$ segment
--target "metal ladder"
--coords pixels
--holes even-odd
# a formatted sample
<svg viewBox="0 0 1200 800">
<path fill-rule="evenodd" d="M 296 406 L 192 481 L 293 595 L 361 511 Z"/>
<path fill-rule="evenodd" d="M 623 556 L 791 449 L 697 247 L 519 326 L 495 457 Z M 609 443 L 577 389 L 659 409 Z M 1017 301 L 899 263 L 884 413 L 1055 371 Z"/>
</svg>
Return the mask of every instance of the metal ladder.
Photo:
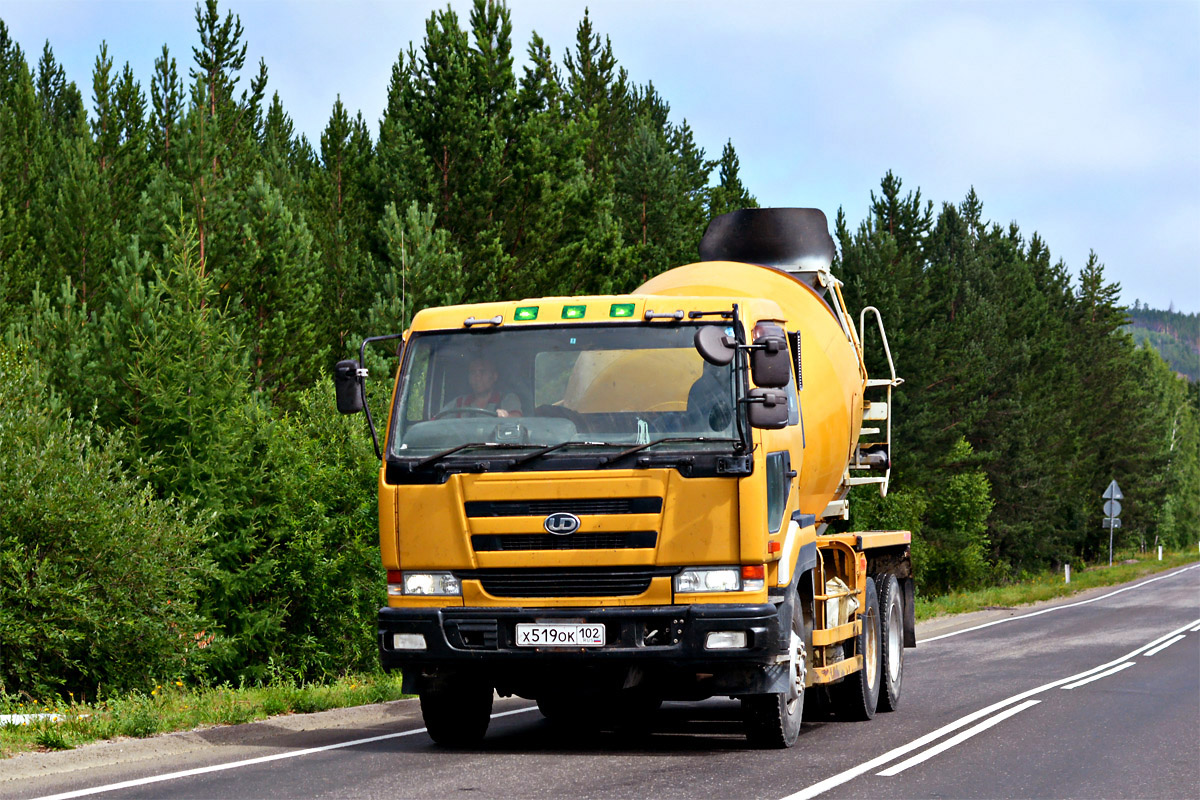
<svg viewBox="0 0 1200 800">
<path fill-rule="evenodd" d="M 868 306 L 861 310 L 859 329 L 860 341 L 865 341 L 865 318 L 869 311 L 875 318 L 889 368 L 890 377 L 870 379 L 865 382 L 863 416 L 863 422 L 884 423 L 883 427 L 862 427 L 853 460 L 849 463 L 843 483 L 847 486 L 878 484 L 881 497 L 886 497 L 891 471 L 891 452 L 892 390 L 903 383 L 903 379 L 897 377 L 893 359 L 881 315 L 876 307 Z M 883 398 L 867 400 L 868 394 L 881 389 L 885 391 Z M 882 475 L 852 476 L 851 471 L 863 472 L 867 471 L 878 472 L 882 469 Z"/>
<path fill-rule="evenodd" d="M 849 490 L 852 486 L 878 484 L 881 497 L 886 497 L 890 480 L 891 458 L 892 390 L 905 381 L 897 376 L 882 318 L 877 308 L 869 306 L 862 309 L 856 337 L 861 356 L 865 339 L 865 318 L 869 311 L 875 318 L 887 360 L 890 378 L 867 378 L 864 385 L 863 422 L 875 424 L 861 427 L 859 437 L 837 493 L 837 498 L 829 504 L 821 516 L 825 518 L 849 519 Z M 878 399 L 867 399 L 872 394 Z M 879 390 L 885 390 L 880 398 Z"/>
</svg>

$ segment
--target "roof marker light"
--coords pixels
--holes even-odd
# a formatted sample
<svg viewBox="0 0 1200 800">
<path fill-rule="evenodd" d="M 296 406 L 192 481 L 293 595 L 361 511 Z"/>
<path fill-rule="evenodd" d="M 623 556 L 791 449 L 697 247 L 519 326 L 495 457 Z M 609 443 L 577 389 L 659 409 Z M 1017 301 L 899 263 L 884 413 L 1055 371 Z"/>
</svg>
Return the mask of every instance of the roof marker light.
<svg viewBox="0 0 1200 800">
<path fill-rule="evenodd" d="M 586 305 L 564 305 L 562 311 L 562 319 L 579 319 L 583 318 L 586 312 Z"/>
<path fill-rule="evenodd" d="M 518 307 L 515 312 L 514 319 L 517 321 L 531 321 L 537 319 L 539 308 L 538 306 L 527 306 L 525 307 Z"/>
<path fill-rule="evenodd" d="M 612 304 L 610 310 L 610 317 L 632 317 L 634 313 L 635 304 L 631 303 L 626 303 L 622 304 Z"/>
</svg>

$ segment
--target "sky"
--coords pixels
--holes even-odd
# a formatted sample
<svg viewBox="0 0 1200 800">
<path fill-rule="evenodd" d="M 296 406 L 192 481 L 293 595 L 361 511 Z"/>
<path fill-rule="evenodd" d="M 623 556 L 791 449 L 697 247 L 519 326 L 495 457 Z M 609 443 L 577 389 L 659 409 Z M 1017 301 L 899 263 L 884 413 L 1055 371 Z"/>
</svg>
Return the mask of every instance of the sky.
<svg viewBox="0 0 1200 800">
<path fill-rule="evenodd" d="M 587 6 L 596 31 L 610 38 L 616 58 L 636 84 L 652 83 L 713 159 L 730 139 L 739 154 L 742 180 L 761 205 L 819 207 L 832 219 L 840 206 L 857 226 L 888 170 L 935 205 L 960 202 L 973 186 L 990 222 L 1018 224 L 1026 237 L 1037 231 L 1074 275 L 1094 249 L 1109 281 L 1121 283 L 1123 302 L 1200 313 L 1200 0 L 1039 0 L 906 0 L 510 0 L 518 75 L 532 31 L 539 32 L 561 62 Z M 317 143 L 336 98 L 365 117 L 377 133 L 392 66 L 401 51 L 423 40 L 425 20 L 445 2 L 341 0 L 233 0 L 220 6 L 240 16 L 249 48 L 243 87 L 262 58 L 269 69 L 268 93 L 277 92 L 299 131 Z M 196 37 L 193 0 L 2 0 L 0 15 L 33 64 L 48 39 L 56 57 L 90 103 L 92 69 L 102 40 L 119 68 L 127 61 L 147 91 L 154 60 L 166 43 L 185 73 Z M 471 3 L 454 0 L 464 28 Z"/>
</svg>

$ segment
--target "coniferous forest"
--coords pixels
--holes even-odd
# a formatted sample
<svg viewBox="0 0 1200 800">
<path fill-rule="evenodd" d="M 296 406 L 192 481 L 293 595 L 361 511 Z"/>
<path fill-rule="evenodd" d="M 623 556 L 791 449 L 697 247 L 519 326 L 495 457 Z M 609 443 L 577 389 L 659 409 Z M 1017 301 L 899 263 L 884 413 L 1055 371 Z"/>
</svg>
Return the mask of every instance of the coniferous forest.
<svg viewBox="0 0 1200 800">
<path fill-rule="evenodd" d="M 518 75 L 508 8 L 478 0 L 466 20 L 447 10 L 431 14 L 423 37 L 396 57 L 382 120 L 369 121 L 336 103 L 317 143 L 297 133 L 261 65 L 246 64 L 246 34 L 235 14 L 208 0 L 196 9 L 196 43 L 190 54 L 162 51 L 151 76 L 136 76 L 100 46 L 89 86 L 64 73 L 48 43 L 35 59 L 0 24 L 0 692 L 116 692 L 155 677 L 250 683 L 282 676 L 305 680 L 375 666 L 375 611 L 383 600 L 374 493 L 377 463 L 361 419 L 334 413 L 329 368 L 370 334 L 401 331 L 415 311 L 430 305 L 531 296 L 624 292 L 664 269 L 696 260 L 698 241 L 711 216 L 756 203 L 741 181 L 733 143 L 712 159 L 650 82 L 628 74 L 585 14 L 572 47 L 558 54 L 534 34 Z M 838 264 L 851 309 L 873 304 L 882 311 L 903 384 L 895 398 L 896 473 L 888 500 L 864 491 L 853 503 L 854 526 L 912 528 L 920 591 L 929 594 L 1008 580 L 1030 571 L 1107 553 L 1099 495 L 1115 477 L 1127 496 L 1118 546 L 1195 547 L 1200 515 L 1200 393 L 1124 332 L 1127 314 L 1095 255 L 1073 273 L 1038 235 L 990 223 L 976 194 L 937 207 L 889 173 L 864 204 L 867 219 L 854 229 L 837 213 Z"/>
</svg>

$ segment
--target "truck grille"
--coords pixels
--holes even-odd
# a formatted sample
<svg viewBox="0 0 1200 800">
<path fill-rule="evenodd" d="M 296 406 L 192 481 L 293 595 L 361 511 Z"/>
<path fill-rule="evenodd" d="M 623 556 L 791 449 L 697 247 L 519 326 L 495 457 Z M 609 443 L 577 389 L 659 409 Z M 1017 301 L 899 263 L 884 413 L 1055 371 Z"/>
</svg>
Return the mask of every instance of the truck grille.
<svg viewBox="0 0 1200 800">
<path fill-rule="evenodd" d="M 472 544 L 475 552 L 551 550 L 581 550 L 655 548 L 657 536 L 655 531 L 637 531 L 633 532 L 598 532 L 578 533 L 570 535 L 534 534 L 472 535 Z"/>
<path fill-rule="evenodd" d="M 480 581 L 485 591 L 496 597 L 525 597 L 530 598 L 596 596 L 631 596 L 641 594 L 648 590 L 654 577 L 672 575 L 678 572 L 678 568 L 644 567 L 603 567 L 595 568 L 486 569 L 455 571 L 455 575 L 461 579 Z"/>
<path fill-rule="evenodd" d="M 570 513 L 578 515 L 639 514 L 656 514 L 662 512 L 663 500 L 659 497 L 637 497 L 633 498 L 602 498 L 513 501 L 470 501 L 463 503 L 467 517 L 545 516 L 556 513 Z"/>
</svg>

